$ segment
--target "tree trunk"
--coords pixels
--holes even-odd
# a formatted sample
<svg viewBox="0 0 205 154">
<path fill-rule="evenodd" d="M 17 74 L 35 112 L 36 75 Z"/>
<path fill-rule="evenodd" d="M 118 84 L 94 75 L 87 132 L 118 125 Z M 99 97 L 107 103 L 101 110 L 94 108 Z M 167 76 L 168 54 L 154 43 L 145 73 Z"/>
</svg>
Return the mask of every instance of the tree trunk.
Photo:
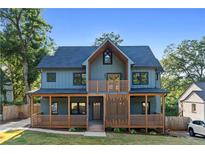
<svg viewBox="0 0 205 154">
<path fill-rule="evenodd" d="M 30 103 L 30 99 L 27 93 L 30 91 L 30 87 L 28 83 L 28 63 L 26 59 L 24 59 L 23 62 L 23 71 L 24 81 L 25 91 L 26 99 L 26 103 Z"/>
</svg>

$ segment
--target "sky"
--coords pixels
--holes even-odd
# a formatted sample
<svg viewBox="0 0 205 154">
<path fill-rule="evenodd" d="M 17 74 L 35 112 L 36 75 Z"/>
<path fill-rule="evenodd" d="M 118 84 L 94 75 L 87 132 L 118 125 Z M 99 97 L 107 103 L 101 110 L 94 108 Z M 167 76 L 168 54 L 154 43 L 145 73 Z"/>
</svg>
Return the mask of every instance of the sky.
<svg viewBox="0 0 205 154">
<path fill-rule="evenodd" d="M 162 58 L 165 48 L 172 43 L 177 44 L 183 40 L 187 40 L 195 39 L 200 40 L 205 34 L 205 9 L 44 9 L 42 13 L 44 19 L 52 26 L 52 30 L 50 35 L 54 40 L 57 46 L 88 46 L 93 45 L 95 38 L 100 36 L 103 32 L 113 32 L 118 34 L 122 37 L 124 41 L 120 45 L 149 45 L 152 50 L 154 54 L 158 59 Z"/>
</svg>

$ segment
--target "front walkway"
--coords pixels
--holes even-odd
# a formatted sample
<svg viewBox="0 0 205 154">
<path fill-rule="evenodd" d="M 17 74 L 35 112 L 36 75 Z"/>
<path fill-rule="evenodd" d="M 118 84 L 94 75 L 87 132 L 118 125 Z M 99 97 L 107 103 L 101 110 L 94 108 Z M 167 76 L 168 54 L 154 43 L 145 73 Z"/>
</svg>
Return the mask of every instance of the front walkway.
<svg viewBox="0 0 205 154">
<path fill-rule="evenodd" d="M 0 124 L 0 132 L 4 132 L 9 130 L 14 129 L 21 127 L 25 127 L 29 125 L 30 125 L 30 118 L 26 119 L 17 121 L 8 122 L 3 124 Z"/>
</svg>

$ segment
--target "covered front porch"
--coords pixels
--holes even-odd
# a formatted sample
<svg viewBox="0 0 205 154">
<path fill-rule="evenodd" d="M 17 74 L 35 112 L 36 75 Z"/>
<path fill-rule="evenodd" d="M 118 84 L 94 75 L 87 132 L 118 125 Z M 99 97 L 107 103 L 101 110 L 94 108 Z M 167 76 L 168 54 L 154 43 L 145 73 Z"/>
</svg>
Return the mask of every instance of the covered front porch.
<svg viewBox="0 0 205 154">
<path fill-rule="evenodd" d="M 82 128 L 89 129 L 89 125 L 101 124 L 103 129 L 110 127 L 115 128 L 143 128 L 147 132 L 149 128 L 158 128 L 164 131 L 165 99 L 166 93 L 162 92 L 142 93 L 131 92 L 126 94 L 89 94 L 83 93 L 79 94 L 63 93 L 65 94 L 43 93 L 31 93 L 31 123 L 32 127 L 51 128 Z M 36 98 L 40 98 L 40 108 L 38 111 L 34 110 L 34 103 L 36 103 Z"/>
</svg>

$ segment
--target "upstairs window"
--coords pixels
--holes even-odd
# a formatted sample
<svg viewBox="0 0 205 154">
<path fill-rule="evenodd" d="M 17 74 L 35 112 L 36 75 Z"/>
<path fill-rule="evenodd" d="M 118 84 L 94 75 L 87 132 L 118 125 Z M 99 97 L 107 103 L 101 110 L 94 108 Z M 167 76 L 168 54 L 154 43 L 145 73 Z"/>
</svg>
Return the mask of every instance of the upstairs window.
<svg viewBox="0 0 205 154">
<path fill-rule="evenodd" d="M 148 85 L 148 72 L 133 72 L 132 75 L 132 84 L 135 85 Z"/>
<path fill-rule="evenodd" d="M 196 113 L 196 104 L 192 104 L 192 113 Z"/>
<path fill-rule="evenodd" d="M 56 73 L 47 73 L 47 82 L 56 82 Z"/>
<path fill-rule="evenodd" d="M 160 73 L 156 72 L 156 80 L 159 80 L 159 74 Z"/>
<path fill-rule="evenodd" d="M 84 73 L 74 73 L 73 76 L 73 85 L 86 85 L 86 74 Z"/>
<path fill-rule="evenodd" d="M 103 64 L 107 65 L 111 65 L 112 63 L 112 53 L 108 48 L 103 54 Z"/>
</svg>

